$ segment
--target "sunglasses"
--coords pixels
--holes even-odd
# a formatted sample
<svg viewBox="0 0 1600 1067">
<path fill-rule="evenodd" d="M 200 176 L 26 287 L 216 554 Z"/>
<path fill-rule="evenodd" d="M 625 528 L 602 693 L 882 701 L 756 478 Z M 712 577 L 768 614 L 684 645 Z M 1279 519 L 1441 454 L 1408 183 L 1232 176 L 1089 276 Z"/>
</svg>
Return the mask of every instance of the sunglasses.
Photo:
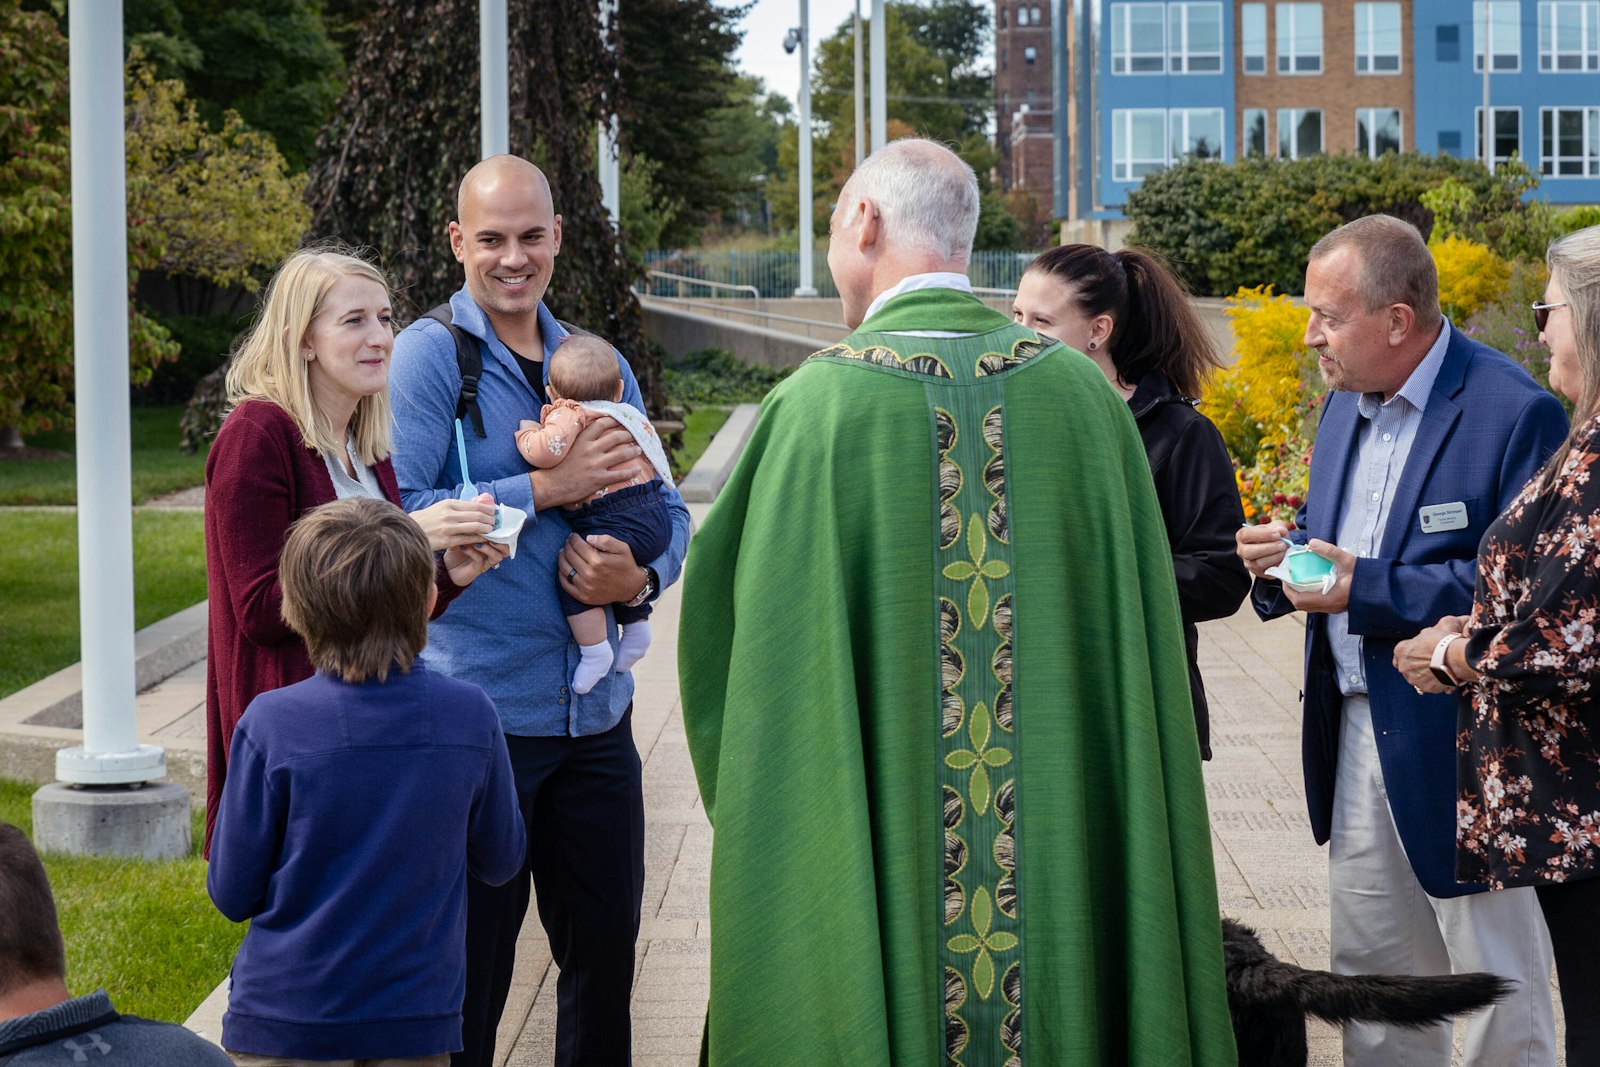
<svg viewBox="0 0 1600 1067">
<path fill-rule="evenodd" d="M 1534 302 L 1531 307 L 1535 324 L 1538 331 L 1543 332 L 1546 328 L 1549 318 L 1550 312 L 1555 309 L 1569 306 L 1567 302 L 1548 303 Z"/>
</svg>

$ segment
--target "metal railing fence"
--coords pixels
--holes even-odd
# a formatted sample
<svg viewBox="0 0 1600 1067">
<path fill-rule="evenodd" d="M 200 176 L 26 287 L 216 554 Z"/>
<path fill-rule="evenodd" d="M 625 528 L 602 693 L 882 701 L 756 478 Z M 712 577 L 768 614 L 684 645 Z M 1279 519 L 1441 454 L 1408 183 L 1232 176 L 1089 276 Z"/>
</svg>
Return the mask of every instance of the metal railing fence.
<svg viewBox="0 0 1600 1067">
<path fill-rule="evenodd" d="M 718 290 L 733 287 L 748 293 L 752 288 L 764 298 L 792 297 L 799 282 L 799 251 L 687 250 L 647 252 L 645 266 L 651 271 L 674 275 L 678 280 L 651 276 L 640 290 L 647 295 L 664 297 L 691 296 L 703 298 L 711 294 L 693 285 L 691 279 L 716 283 Z M 973 252 L 969 273 L 975 287 L 999 290 L 1014 290 L 1026 266 L 1038 255 L 1038 251 Z M 821 297 L 837 297 L 838 293 L 828 270 L 825 253 L 815 256 L 815 286 Z"/>
</svg>

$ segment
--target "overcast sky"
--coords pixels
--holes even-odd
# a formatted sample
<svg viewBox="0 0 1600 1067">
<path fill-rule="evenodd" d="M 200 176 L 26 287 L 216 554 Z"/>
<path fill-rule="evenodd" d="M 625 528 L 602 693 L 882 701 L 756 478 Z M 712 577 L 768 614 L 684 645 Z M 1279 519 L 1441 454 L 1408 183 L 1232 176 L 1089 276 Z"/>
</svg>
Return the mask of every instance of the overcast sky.
<svg viewBox="0 0 1600 1067">
<path fill-rule="evenodd" d="M 784 53 L 782 42 L 789 28 L 798 26 L 801 0 L 757 0 L 740 27 L 744 32 L 743 42 L 736 56 L 737 64 L 743 72 L 761 77 L 770 90 L 795 101 L 800 81 L 798 49 L 792 56 Z M 829 36 L 854 10 L 853 0 L 809 0 L 809 16 L 814 59 L 814 45 Z M 870 14 L 870 0 L 862 0 L 863 14 Z M 724 7 L 738 6 L 731 0 L 716 0 Z"/>
</svg>

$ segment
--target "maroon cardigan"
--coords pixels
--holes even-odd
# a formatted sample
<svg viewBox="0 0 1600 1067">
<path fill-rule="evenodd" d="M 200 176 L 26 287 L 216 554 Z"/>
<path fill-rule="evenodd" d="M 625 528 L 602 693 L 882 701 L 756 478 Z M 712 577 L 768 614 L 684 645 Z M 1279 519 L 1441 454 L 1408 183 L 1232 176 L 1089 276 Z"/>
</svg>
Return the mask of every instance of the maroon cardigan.
<svg viewBox="0 0 1600 1067">
<path fill-rule="evenodd" d="M 303 680 L 314 673 L 302 640 L 282 621 L 278 563 L 291 524 L 308 511 L 337 498 L 324 458 L 306 446 L 292 419 L 277 404 L 249 400 L 230 412 L 214 441 L 206 465 L 205 532 L 209 609 L 206 705 L 207 747 L 206 854 L 211 840 L 235 726 L 255 695 Z M 386 499 L 399 507 L 401 498 L 389 458 L 373 465 Z M 447 575 L 441 555 L 437 564 L 438 601 L 435 618 L 461 591 Z"/>
</svg>

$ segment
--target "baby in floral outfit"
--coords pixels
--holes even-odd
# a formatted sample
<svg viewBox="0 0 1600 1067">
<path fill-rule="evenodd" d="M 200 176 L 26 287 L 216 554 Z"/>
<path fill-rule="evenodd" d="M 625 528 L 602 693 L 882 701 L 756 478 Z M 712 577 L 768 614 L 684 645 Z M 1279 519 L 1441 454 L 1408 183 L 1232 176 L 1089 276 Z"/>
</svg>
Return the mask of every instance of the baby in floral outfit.
<svg viewBox="0 0 1600 1067">
<path fill-rule="evenodd" d="M 584 538 L 603 533 L 626 543 L 639 564 L 655 559 L 668 549 L 672 533 L 671 517 L 660 489 L 672 483 L 666 455 L 652 424 L 640 409 L 621 402 L 623 387 L 618 357 L 609 343 L 593 335 L 571 334 L 552 353 L 546 389 L 551 402 L 542 407 L 540 422 L 521 421 L 515 440 L 522 456 L 534 467 L 549 468 L 560 463 L 581 431 L 598 418 L 609 417 L 630 431 L 653 468 L 653 478 L 642 474 L 603 488 L 580 505 L 563 509 L 572 530 Z M 611 606 L 622 635 L 615 655 L 607 639 L 605 609 L 580 603 L 561 586 L 558 578 L 558 594 L 581 656 L 571 686 L 578 695 L 589 692 L 611 668 L 624 673 L 642 658 L 650 645 L 650 604 Z"/>
</svg>

